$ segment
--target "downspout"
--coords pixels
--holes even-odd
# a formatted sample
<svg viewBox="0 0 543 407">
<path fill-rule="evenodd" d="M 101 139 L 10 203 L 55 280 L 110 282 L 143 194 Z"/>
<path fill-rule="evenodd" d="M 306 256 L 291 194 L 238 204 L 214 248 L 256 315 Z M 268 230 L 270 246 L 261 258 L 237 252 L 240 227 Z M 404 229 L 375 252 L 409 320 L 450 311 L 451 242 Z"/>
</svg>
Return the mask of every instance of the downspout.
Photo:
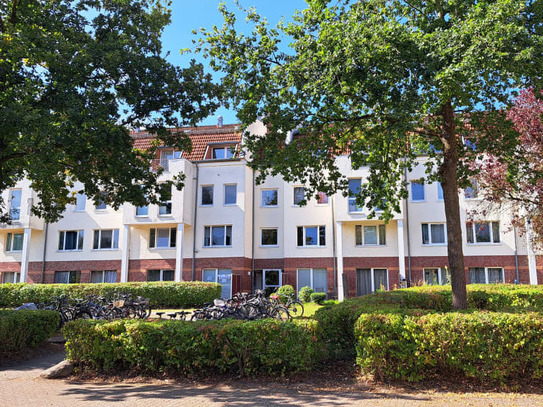
<svg viewBox="0 0 543 407">
<path fill-rule="evenodd" d="M 408 261 L 408 277 L 407 286 L 410 287 L 412 280 L 411 260 L 410 243 L 410 232 L 409 203 L 409 199 L 406 199 L 405 214 L 406 224 L 405 222 L 406 232 L 407 253 Z M 404 167 L 404 178 L 407 182 L 407 169 L 408 168 Z M 406 159 L 404 156 L 404 163 L 406 163 Z"/>
<path fill-rule="evenodd" d="M 199 186 L 198 188 L 199 175 L 199 171 L 198 162 L 195 163 L 196 169 L 196 176 L 192 178 L 195 182 L 195 190 L 196 188 L 195 195 L 194 207 L 193 228 L 193 244 L 192 267 L 192 281 L 195 281 L 195 269 L 196 247 L 196 234 L 197 218 L 198 198 L 198 194 Z"/>
<path fill-rule="evenodd" d="M 514 238 L 514 250 L 515 262 L 516 278 L 515 283 L 518 284 L 520 283 L 519 276 L 519 265 L 517 247 L 517 233 L 516 226 L 513 226 Z"/>
<path fill-rule="evenodd" d="M 251 227 L 251 256 L 251 282 L 252 280 L 251 289 L 251 293 L 253 288 L 255 275 L 255 171 L 256 170 L 252 169 L 252 182 L 251 186 L 252 192 L 252 204 Z"/>
<path fill-rule="evenodd" d="M 46 251 L 47 247 L 47 243 L 48 227 L 49 223 L 45 222 L 44 239 L 43 257 L 42 261 L 41 278 L 41 283 L 44 284 L 45 272 Z"/>
<path fill-rule="evenodd" d="M 336 233 L 335 212 L 335 208 L 334 204 L 335 200 L 335 195 L 332 197 L 330 197 L 331 204 L 332 220 L 332 233 L 333 243 L 332 247 L 333 253 L 333 285 L 337 296 L 339 296 L 338 289 L 338 285 L 336 273 L 337 273 L 337 267 L 336 263 L 337 259 L 336 244 Z"/>
</svg>

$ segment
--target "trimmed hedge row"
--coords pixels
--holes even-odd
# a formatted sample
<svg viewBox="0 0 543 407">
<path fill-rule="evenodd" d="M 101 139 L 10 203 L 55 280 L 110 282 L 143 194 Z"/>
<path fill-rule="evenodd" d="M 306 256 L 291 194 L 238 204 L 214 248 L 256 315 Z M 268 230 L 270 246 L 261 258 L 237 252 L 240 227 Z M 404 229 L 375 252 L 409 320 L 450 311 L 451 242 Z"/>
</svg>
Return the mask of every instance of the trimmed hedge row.
<svg viewBox="0 0 543 407">
<path fill-rule="evenodd" d="M 74 284 L 0 284 L 0 307 L 15 307 L 28 302 L 40 303 L 50 301 L 52 297 L 64 294 L 72 299 L 83 298 L 88 295 L 97 295 L 111 297 L 118 293 L 130 293 L 135 296 L 150 298 L 151 306 L 156 309 L 161 307 L 182 308 L 200 306 L 204 303 L 211 302 L 221 294 L 221 286 L 216 283 L 192 282 L 148 282 L 138 283 L 131 283 Z"/>
<path fill-rule="evenodd" d="M 377 379 L 390 378 L 418 381 L 440 372 L 461 373 L 468 377 L 504 382 L 508 379 L 529 378 L 534 379 L 543 377 L 543 316 L 536 313 L 517 314 L 501 313 L 475 312 L 471 314 L 460 313 L 430 314 L 417 317 L 399 314 L 363 314 L 356 323 L 355 332 L 357 339 L 357 362 L 365 372 L 374 374 Z"/>
<path fill-rule="evenodd" d="M 11 310 L 0 310 L 0 359 L 3 353 L 16 352 L 29 347 L 36 347 L 45 341 L 54 333 L 59 322 L 59 313 L 52 311 L 37 311 L 23 310 L 19 311 Z"/>
<path fill-rule="evenodd" d="M 282 322 L 268 319 L 256 321 L 215 321 L 211 322 L 161 321 L 149 322 L 133 320 L 122 320 L 110 322 L 79 320 L 68 323 L 62 330 L 66 338 L 67 358 L 82 366 L 96 371 L 109 372 L 121 370 L 151 374 L 166 372 L 188 374 L 216 372 L 226 372 L 247 375 L 263 374 L 280 375 L 308 370 L 312 368 L 319 353 L 316 338 L 316 322 L 310 321 Z"/>
</svg>

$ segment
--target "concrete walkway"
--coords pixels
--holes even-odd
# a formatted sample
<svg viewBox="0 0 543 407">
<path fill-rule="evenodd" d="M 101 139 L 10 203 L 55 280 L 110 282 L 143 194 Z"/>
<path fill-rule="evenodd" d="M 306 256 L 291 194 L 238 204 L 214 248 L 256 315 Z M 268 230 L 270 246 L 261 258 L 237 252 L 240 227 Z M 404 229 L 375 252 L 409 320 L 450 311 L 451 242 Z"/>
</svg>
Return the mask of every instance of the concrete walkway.
<svg viewBox="0 0 543 407">
<path fill-rule="evenodd" d="M 407 392 L 403 391 L 399 394 L 398 389 L 364 385 L 352 391 L 342 391 L 310 388 L 306 385 L 302 386 L 275 383 L 265 386 L 251 382 L 240 381 L 235 383 L 207 385 L 186 384 L 164 381 L 154 381 L 150 383 L 123 382 L 119 383 L 100 383 L 59 380 L 47 380 L 39 378 L 40 372 L 62 360 L 64 355 L 58 353 L 22 363 L 0 370 L 0 405 L 4 407 L 39 407 L 44 406 L 67 407 L 92 406 L 130 406 L 134 407 L 175 406 L 199 407 L 204 406 L 246 406 L 250 407 L 265 406 L 367 406 L 461 406 L 543 406 L 543 396 L 512 393 L 479 393 Z"/>
</svg>

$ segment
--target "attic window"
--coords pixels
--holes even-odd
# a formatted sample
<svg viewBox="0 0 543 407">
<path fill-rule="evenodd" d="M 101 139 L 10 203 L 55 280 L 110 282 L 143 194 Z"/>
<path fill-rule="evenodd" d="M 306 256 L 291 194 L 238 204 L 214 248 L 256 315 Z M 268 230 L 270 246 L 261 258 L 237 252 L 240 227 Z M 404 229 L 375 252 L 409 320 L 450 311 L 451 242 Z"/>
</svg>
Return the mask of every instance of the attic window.
<svg viewBox="0 0 543 407">
<path fill-rule="evenodd" d="M 224 146 L 222 147 L 214 147 L 212 150 L 212 159 L 229 159 L 234 157 L 234 146 Z"/>
</svg>

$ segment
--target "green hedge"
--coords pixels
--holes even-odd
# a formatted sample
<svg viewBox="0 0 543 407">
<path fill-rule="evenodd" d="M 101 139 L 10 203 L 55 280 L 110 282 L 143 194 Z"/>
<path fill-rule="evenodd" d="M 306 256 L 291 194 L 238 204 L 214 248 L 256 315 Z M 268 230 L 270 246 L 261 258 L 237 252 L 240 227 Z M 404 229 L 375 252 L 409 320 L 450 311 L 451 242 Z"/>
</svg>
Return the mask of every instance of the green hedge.
<svg viewBox="0 0 543 407">
<path fill-rule="evenodd" d="M 281 375 L 310 370 L 313 366 L 319 353 L 316 337 L 316 323 L 312 321 L 283 322 L 272 320 L 248 321 L 216 321 L 212 322 L 162 321 L 149 322 L 130 320 L 122 320 L 110 322 L 79 320 L 67 324 L 62 330 L 67 340 L 66 346 L 68 358 L 83 367 L 102 372 L 128 370 L 133 372 L 150 374 L 161 373 L 189 374 L 214 372 L 226 372 L 247 375 L 263 374 Z"/>
<path fill-rule="evenodd" d="M 23 310 L 19 311 L 11 310 L 0 310 L 0 358 L 2 353 L 17 352 L 29 347 L 35 347 L 41 344 L 52 335 L 55 331 L 59 321 L 59 313 L 52 311 L 35 311 Z"/>
<path fill-rule="evenodd" d="M 543 315 L 536 313 L 517 314 L 484 312 L 477 311 L 470 314 L 463 313 L 430 314 L 417 317 L 399 314 L 363 314 L 356 323 L 355 333 L 357 338 L 357 362 L 365 372 L 372 373 L 378 378 L 396 378 L 413 381 L 418 381 L 436 374 L 461 373 L 468 377 L 504 382 L 508 379 L 530 378 L 539 379 L 543 377 Z"/>
<path fill-rule="evenodd" d="M 82 298 L 88 295 L 98 295 L 111 297 L 118 293 L 130 293 L 136 296 L 142 296 L 150 299 L 151 307 L 155 308 L 180 308 L 200 306 L 206 302 L 211 302 L 216 298 L 220 298 L 221 286 L 216 283 L 192 282 L 149 282 L 137 283 L 73 284 L 0 284 L 0 307 L 15 307 L 28 302 L 40 303 L 49 301 L 53 297 L 65 294 L 71 299 Z"/>
</svg>

